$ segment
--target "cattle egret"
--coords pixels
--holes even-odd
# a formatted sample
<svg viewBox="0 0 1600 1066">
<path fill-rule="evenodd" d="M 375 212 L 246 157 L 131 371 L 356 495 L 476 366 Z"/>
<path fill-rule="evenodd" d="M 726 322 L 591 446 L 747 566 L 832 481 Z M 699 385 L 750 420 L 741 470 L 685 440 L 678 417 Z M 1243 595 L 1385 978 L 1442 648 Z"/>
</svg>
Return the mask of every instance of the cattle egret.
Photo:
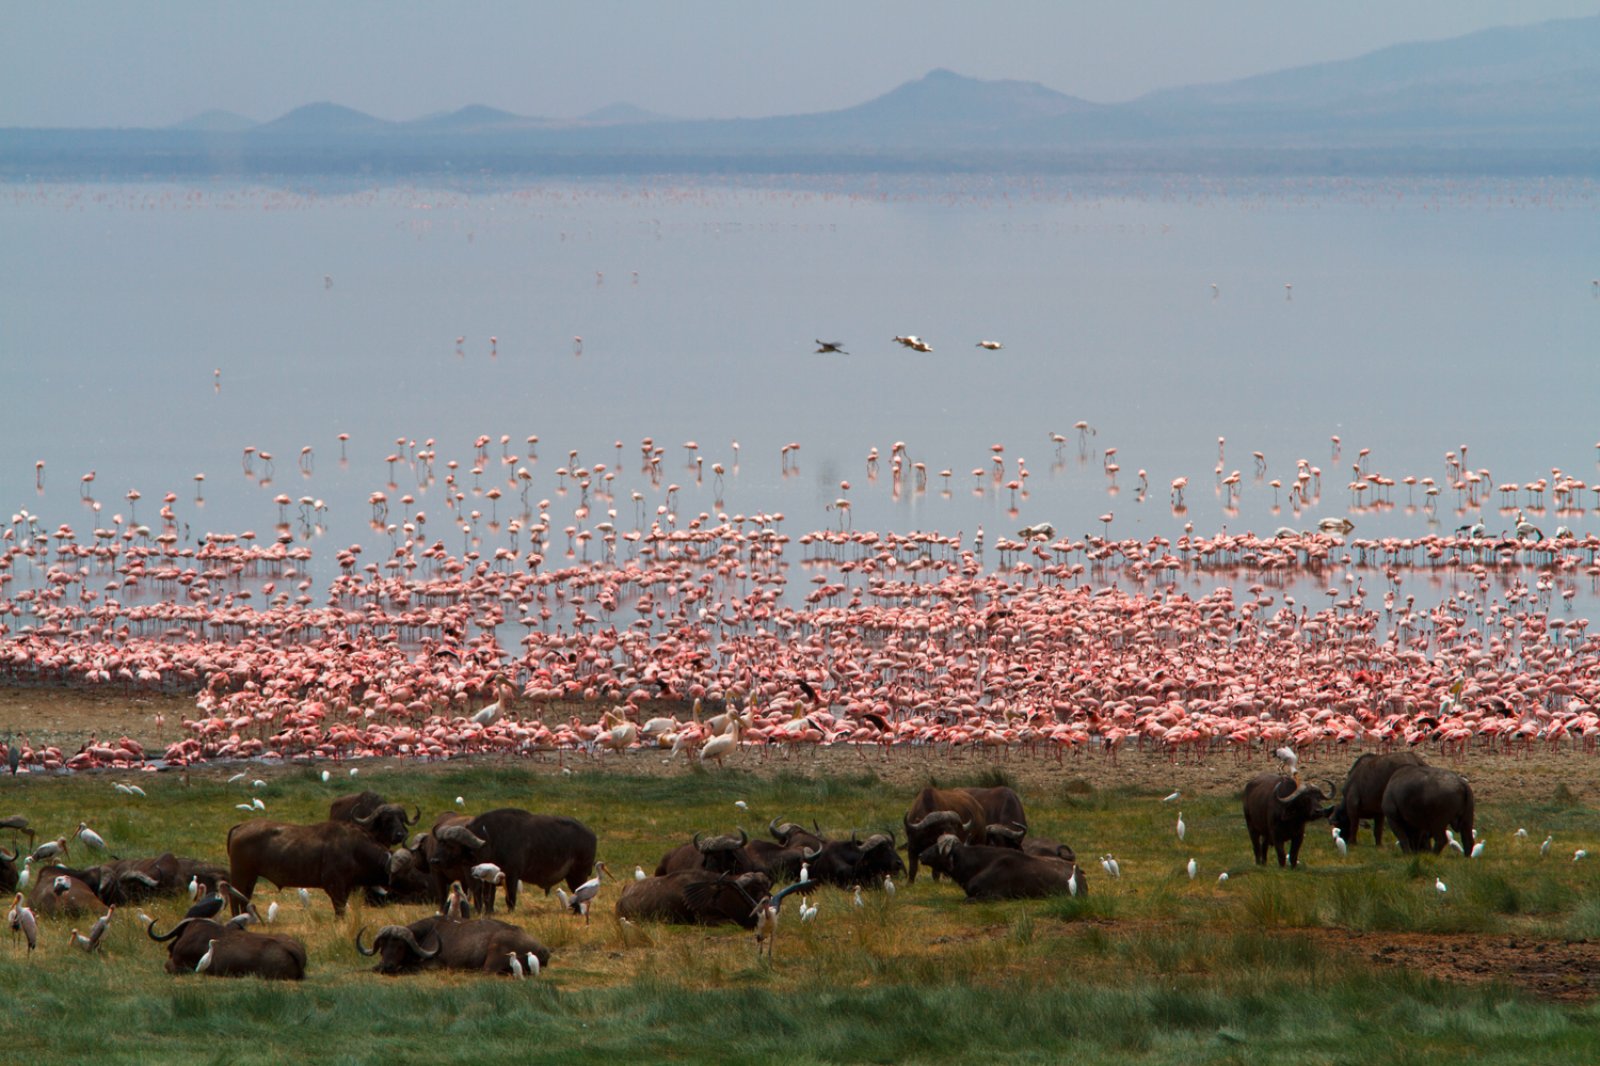
<svg viewBox="0 0 1600 1066">
<path fill-rule="evenodd" d="M 251 787 L 257 789 L 267 787 L 267 782 L 261 779 L 256 779 L 251 781 Z"/>
<path fill-rule="evenodd" d="M 1289 775 L 1293 776 L 1297 770 L 1298 757 L 1291 747 L 1283 746 L 1274 752 L 1275 757 L 1283 763 Z"/>
<path fill-rule="evenodd" d="M 113 786 L 115 790 L 122 794 L 132 794 L 132 791 L 130 787 L 119 782 L 114 782 Z"/>
<path fill-rule="evenodd" d="M 1115 879 L 1120 879 L 1120 864 L 1112 855 L 1108 854 L 1102 857 L 1102 865 L 1110 878 Z"/>
<path fill-rule="evenodd" d="M 1076 897 L 1078 889 L 1078 872 L 1075 868 L 1072 875 L 1068 881 L 1068 888 L 1069 896 Z"/>
<path fill-rule="evenodd" d="M 311 899 L 308 890 L 304 888 L 299 888 L 298 893 L 299 899 L 302 906 L 308 908 L 311 906 Z"/>
<path fill-rule="evenodd" d="M 1519 828 L 1514 835 L 1515 838 L 1519 840 L 1527 839 L 1528 833 L 1525 828 Z"/>
<path fill-rule="evenodd" d="M 195 972 L 199 973 L 207 971 L 212 964 L 216 939 L 209 940 L 207 950 L 199 960 L 195 967 Z"/>
<path fill-rule="evenodd" d="M 332 777 L 328 770 L 322 770 L 320 776 L 320 778 L 323 783 L 328 783 Z"/>
<path fill-rule="evenodd" d="M 746 801 L 739 800 L 734 803 L 735 807 L 743 811 L 748 811 L 748 805 Z"/>
<path fill-rule="evenodd" d="M 190 881 L 187 886 L 188 895 L 191 900 L 198 900 L 201 894 L 201 885 L 196 876 L 192 876 Z"/>
<path fill-rule="evenodd" d="M 890 876 L 885 875 L 882 886 L 884 892 L 891 898 L 895 895 L 897 889 Z"/>
<path fill-rule="evenodd" d="M 647 875 L 641 866 L 636 865 L 634 873 L 634 879 L 637 881 L 642 881 L 647 879 Z"/>
<path fill-rule="evenodd" d="M 1186 831 L 1186 826 L 1180 809 L 1178 813 L 1175 829 L 1177 839 L 1181 842 L 1185 841 Z"/>
<path fill-rule="evenodd" d="M 864 907 L 864 902 L 859 885 L 854 887 L 854 895 L 853 902 L 855 907 L 860 908 Z"/>
<path fill-rule="evenodd" d="M 507 952 L 509 972 L 512 977 L 519 980 L 524 978 L 524 970 L 516 952 L 513 950 Z"/>
<path fill-rule="evenodd" d="M 246 772 L 240 772 L 231 776 L 227 779 L 226 784 L 230 785 L 237 783 L 246 779 L 248 775 Z"/>
<path fill-rule="evenodd" d="M 1435 885 L 1436 891 L 1441 895 L 1445 894 L 1448 890 L 1446 884 L 1440 879 L 1436 878 Z"/>
<path fill-rule="evenodd" d="M 279 903 L 273 900 L 269 905 L 266 914 L 266 923 L 271 924 L 275 923 L 279 910 Z"/>
<path fill-rule="evenodd" d="M 1447 828 L 1445 831 L 1447 845 L 1463 855 L 1465 854 L 1465 850 L 1459 840 L 1456 838 L 1451 830 Z"/>
<path fill-rule="evenodd" d="M 17 888 L 25 891 L 31 879 L 32 873 L 30 866 L 31 859 L 25 858 L 23 866 L 18 877 Z"/>
<path fill-rule="evenodd" d="M 459 808 L 464 808 L 465 804 L 464 797 L 458 795 L 454 801 L 455 805 Z"/>
<path fill-rule="evenodd" d="M 1553 835 L 1549 835 L 1540 847 L 1540 854 L 1541 858 L 1547 857 L 1550 851 L 1553 841 Z"/>
<path fill-rule="evenodd" d="M 799 873 L 799 881 L 803 882 L 809 880 L 809 863 L 803 860 Z"/>
<path fill-rule="evenodd" d="M 1587 857 L 1588 853 L 1585 849 L 1579 849 L 1574 852 L 1573 861 L 1576 862 L 1584 858 Z"/>
<path fill-rule="evenodd" d="M 1225 884 L 1229 880 L 1229 875 L 1227 871 L 1224 871 L 1219 874 L 1218 881 L 1219 885 Z"/>
<path fill-rule="evenodd" d="M 147 795 L 140 786 L 134 785 L 127 786 L 127 791 L 133 795 L 143 798 Z"/>
<path fill-rule="evenodd" d="M 1335 827 L 1332 830 L 1332 838 L 1335 846 L 1342 857 L 1347 857 L 1348 845 L 1339 828 Z"/>
<path fill-rule="evenodd" d="M 1181 796 L 1181 791 L 1175 790 L 1163 798 L 1162 802 L 1167 803 L 1171 803 L 1177 801 Z"/>
<path fill-rule="evenodd" d="M 98 850 L 106 850 L 106 844 L 100 836 L 87 826 L 85 822 L 80 821 L 76 834 L 78 838 L 91 848 Z"/>
<path fill-rule="evenodd" d="M 263 811 L 266 809 L 263 801 L 258 796 L 252 799 L 251 807 L 258 811 Z"/>
<path fill-rule="evenodd" d="M 353 767 L 348 771 L 348 776 L 352 777 L 356 777 L 360 772 L 359 767 Z"/>
<path fill-rule="evenodd" d="M 235 805 L 236 810 L 238 810 L 249 813 L 255 813 L 256 808 L 247 803 L 241 803 Z"/>
<path fill-rule="evenodd" d="M 1483 840 L 1478 840 L 1472 849 L 1470 855 L 1471 859 L 1477 859 L 1481 857 L 1485 846 Z"/>
<path fill-rule="evenodd" d="M 497 885 L 505 883 L 506 876 L 503 870 L 496 864 L 487 862 L 474 865 L 471 869 L 471 874 L 474 878 L 489 884 Z"/>
<path fill-rule="evenodd" d="M 818 906 L 810 902 L 809 898 L 803 898 L 800 907 L 800 917 L 802 922 L 812 922 L 815 918 L 818 912 Z"/>
<path fill-rule="evenodd" d="M 526 970 L 529 976 L 536 978 L 540 975 L 541 969 L 541 963 L 537 955 L 533 951 L 528 951 L 525 956 L 526 962 Z"/>
<path fill-rule="evenodd" d="M 1188 877 L 1191 881 L 1196 878 L 1198 869 L 1197 862 L 1192 856 L 1187 864 L 1186 869 Z"/>
</svg>

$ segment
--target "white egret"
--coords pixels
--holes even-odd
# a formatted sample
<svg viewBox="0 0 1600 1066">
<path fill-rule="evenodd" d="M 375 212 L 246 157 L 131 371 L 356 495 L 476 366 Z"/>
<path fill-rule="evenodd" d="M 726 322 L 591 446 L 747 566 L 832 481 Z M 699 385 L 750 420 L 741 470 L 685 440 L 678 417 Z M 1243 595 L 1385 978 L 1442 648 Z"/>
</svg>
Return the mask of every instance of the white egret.
<svg viewBox="0 0 1600 1066">
<path fill-rule="evenodd" d="M 195 973 L 206 972 L 210 967 L 212 963 L 214 955 L 214 948 L 217 941 L 215 938 L 208 941 L 208 946 L 207 950 L 198 961 L 195 967 Z"/>
<path fill-rule="evenodd" d="M 509 972 L 512 977 L 519 980 L 524 978 L 524 970 L 516 951 L 512 950 L 507 952 Z"/>
<path fill-rule="evenodd" d="M 1188 877 L 1191 881 L 1196 878 L 1198 869 L 1197 862 L 1192 856 L 1187 863 L 1186 870 Z"/>
<path fill-rule="evenodd" d="M 1175 829 L 1177 839 L 1181 842 L 1185 841 L 1186 831 L 1186 824 L 1183 818 L 1181 810 L 1178 813 Z"/>
</svg>

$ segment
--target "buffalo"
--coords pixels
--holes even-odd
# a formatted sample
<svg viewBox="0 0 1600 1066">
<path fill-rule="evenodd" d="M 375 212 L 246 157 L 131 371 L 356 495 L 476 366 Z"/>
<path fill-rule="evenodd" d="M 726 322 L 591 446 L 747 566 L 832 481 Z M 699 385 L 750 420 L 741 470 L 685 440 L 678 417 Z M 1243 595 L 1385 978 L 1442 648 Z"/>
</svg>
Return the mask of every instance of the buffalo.
<svg viewBox="0 0 1600 1066">
<path fill-rule="evenodd" d="M 505 874 L 504 886 L 507 910 L 514 910 L 520 881 L 535 885 L 546 892 L 562 880 L 573 892 L 588 878 L 595 864 L 597 838 L 591 829 L 571 817 L 535 814 L 516 808 L 501 808 L 473 817 L 463 824 L 443 815 L 433 830 L 434 843 L 428 855 L 438 905 L 443 907 L 451 881 L 472 882 L 471 867 L 487 862 L 498 866 Z M 491 885 L 481 906 L 485 914 L 493 911 L 494 891 Z"/>
<path fill-rule="evenodd" d="M 1058 858 L 1075 863 L 1075 851 L 1066 844 L 1029 834 L 1026 825 L 1014 824 L 1009 825 L 991 824 L 986 828 L 986 845 L 1011 848 L 1037 857 Z"/>
<path fill-rule="evenodd" d="M 271 980 L 303 980 L 308 960 L 305 945 L 297 938 L 282 934 L 256 933 L 208 919 L 190 918 L 180 922 L 166 934 L 156 934 L 153 921 L 146 929 L 147 935 L 156 942 L 169 942 L 166 972 L 174 974 L 192 973 L 208 950 L 213 955 L 205 973 L 217 977 L 256 976 Z"/>
<path fill-rule="evenodd" d="M 90 886 L 106 905 L 133 903 L 156 896 L 186 892 L 191 879 L 209 889 L 214 889 L 217 881 L 227 876 L 227 869 L 199 860 L 178 857 L 168 852 L 154 858 L 115 860 L 82 870 L 68 871 Z"/>
<path fill-rule="evenodd" d="M 1473 848 L 1474 798 L 1469 782 L 1460 774 L 1440 768 L 1423 765 L 1399 767 L 1390 777 L 1382 797 L 1382 810 L 1405 851 L 1418 852 L 1427 847 L 1437 854 L 1447 845 L 1446 829 L 1454 830 L 1462 847 L 1466 852 Z"/>
<path fill-rule="evenodd" d="M 679 924 L 736 924 L 748 929 L 755 927 L 757 903 L 770 892 L 772 881 L 766 874 L 758 872 L 713 876 L 702 870 L 677 872 L 630 882 L 624 888 L 615 906 L 618 917 L 634 921 L 653 920 Z"/>
<path fill-rule="evenodd" d="M 744 873 L 755 868 L 746 847 L 750 842 L 747 832 L 740 827 L 737 838 L 731 834 L 705 837 L 697 831 L 690 843 L 681 845 L 665 854 L 656 867 L 655 874 L 661 876 L 672 873 L 696 870 L 705 870 L 717 873 Z"/>
<path fill-rule="evenodd" d="M 1329 796 L 1311 784 L 1300 785 L 1294 778 L 1265 772 L 1253 778 L 1246 784 L 1243 795 L 1243 811 L 1256 863 L 1262 865 L 1266 864 L 1268 847 L 1275 849 L 1280 868 L 1285 865 L 1285 846 L 1289 847 L 1287 866 L 1296 867 L 1307 823 L 1330 816 L 1334 809 L 1331 805 L 1333 784 L 1328 781 Z"/>
<path fill-rule="evenodd" d="M 1021 798 L 1014 789 L 1004 786 L 982 788 L 974 787 L 963 789 L 983 808 L 986 825 L 1015 825 L 1026 829 L 1027 821 Z"/>
<path fill-rule="evenodd" d="M 20 853 L 14 851 L 8 855 L 4 850 L 0 848 L 0 892 L 10 893 L 15 890 L 19 879 L 19 872 L 16 863 Z"/>
<path fill-rule="evenodd" d="M 929 867 L 950 877 L 965 891 L 968 901 L 1038 898 L 1057 895 L 1087 895 L 1087 883 L 1082 871 L 1074 861 L 1029 855 L 1012 848 L 964 844 L 955 834 L 945 834 L 919 856 Z"/>
<path fill-rule="evenodd" d="M 230 868 L 229 879 L 246 900 L 252 896 L 257 880 L 262 878 L 279 887 L 320 888 L 328 894 L 336 915 L 342 915 L 352 889 L 365 886 L 387 886 L 393 858 L 387 849 L 372 839 L 365 830 L 349 822 L 327 821 L 303 825 L 255 819 L 233 826 L 226 837 Z"/>
<path fill-rule="evenodd" d="M 904 871 L 906 867 L 897 853 L 895 837 L 891 834 L 872 834 L 864 841 L 858 841 L 854 835 L 849 841 L 825 841 L 820 848 L 803 849 L 803 860 L 809 867 L 809 879 L 842 887 L 854 885 L 879 885 L 886 876 Z"/>
<path fill-rule="evenodd" d="M 1356 759 L 1347 775 L 1339 803 L 1331 817 L 1331 824 L 1349 844 L 1355 844 L 1361 820 L 1372 820 L 1375 845 L 1381 846 L 1384 826 L 1383 795 L 1391 776 L 1401 767 L 1426 765 L 1420 757 L 1411 752 L 1394 752 L 1381 755 L 1366 753 Z"/>
<path fill-rule="evenodd" d="M 537 958 L 541 969 L 549 963 L 550 950 L 523 930 L 506 922 L 490 918 L 461 920 L 435 915 L 413 922 L 409 926 L 391 925 L 380 928 L 370 949 L 362 944 L 363 927 L 356 935 L 356 949 L 365 957 L 379 956 L 374 971 L 383 974 L 403 974 L 425 969 L 470 970 L 501 974 L 512 972 L 510 956 L 516 954 L 519 965 L 530 954 Z"/>
<path fill-rule="evenodd" d="M 764 872 L 775 881 L 792 881 L 798 878 L 805 851 L 809 849 L 820 849 L 827 843 L 820 833 L 806 830 L 796 823 L 790 822 L 779 824 L 776 819 L 771 819 L 768 829 L 774 841 L 752 840 L 745 847 L 747 869 Z"/>
<path fill-rule="evenodd" d="M 361 827 L 383 847 L 393 847 L 405 840 L 408 828 L 420 820 L 420 807 L 409 817 L 401 805 L 389 803 L 376 791 L 368 790 L 339 798 L 330 803 L 329 820 L 353 823 Z"/>
<path fill-rule="evenodd" d="M 102 907 L 102 902 L 92 887 L 78 876 L 78 872 L 59 865 L 46 865 L 35 870 L 35 878 L 29 896 L 29 905 L 40 918 L 73 917 L 98 912 Z"/>
<path fill-rule="evenodd" d="M 908 881 L 914 884 L 921 855 L 945 834 L 955 835 L 962 843 L 982 843 L 989 818 L 983 806 L 967 789 L 941 789 L 926 787 L 917 795 L 903 820 L 908 860 Z M 940 871 L 934 870 L 936 881 Z"/>
</svg>

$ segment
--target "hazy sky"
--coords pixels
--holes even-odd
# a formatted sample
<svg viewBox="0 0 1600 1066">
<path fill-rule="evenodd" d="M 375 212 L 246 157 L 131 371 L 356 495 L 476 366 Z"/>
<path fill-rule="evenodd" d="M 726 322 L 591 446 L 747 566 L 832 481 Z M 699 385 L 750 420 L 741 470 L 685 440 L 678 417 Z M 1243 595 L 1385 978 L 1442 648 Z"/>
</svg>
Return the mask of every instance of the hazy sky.
<svg viewBox="0 0 1600 1066">
<path fill-rule="evenodd" d="M 827 110 L 861 102 L 940 66 L 975 77 L 1028 79 L 1099 103 L 1127 99 L 1157 88 L 1232 78 L 1358 54 L 1395 43 L 1455 36 L 1492 26 L 1600 13 L 1600 0 L 1106 0 L 1095 2 L 907 0 L 675 0 L 653 3 L 594 0 L 548 3 L 477 0 L 430 4 L 408 0 L 61 0 L 0 0 L 0 126 L 162 126 L 215 107 L 265 121 L 307 102 L 331 100 L 389 119 L 405 119 L 479 102 L 525 115 L 570 117 L 619 100 L 684 117 L 754 116 Z"/>
</svg>

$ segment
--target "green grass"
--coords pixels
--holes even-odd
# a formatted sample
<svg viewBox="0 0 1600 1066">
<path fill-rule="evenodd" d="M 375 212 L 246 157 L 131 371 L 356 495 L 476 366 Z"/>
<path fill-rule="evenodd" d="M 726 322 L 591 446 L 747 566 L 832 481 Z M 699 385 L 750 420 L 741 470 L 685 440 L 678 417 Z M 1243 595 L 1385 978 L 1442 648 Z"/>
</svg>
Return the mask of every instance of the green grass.
<svg viewBox="0 0 1600 1066">
<path fill-rule="evenodd" d="M 1600 1059 L 1600 1008 L 1542 1003 L 1506 986 L 1444 984 L 1339 948 L 1327 928 L 1367 934 L 1497 933 L 1578 938 L 1600 936 L 1600 866 L 1570 861 L 1594 813 L 1570 802 L 1510 803 L 1479 813 L 1490 843 L 1485 858 L 1407 857 L 1365 842 L 1341 859 L 1322 830 L 1309 833 L 1300 871 L 1254 866 L 1234 797 L 1184 798 L 1187 843 L 1173 836 L 1174 809 L 1151 796 L 1068 781 L 1026 796 L 1035 830 L 1075 846 L 1090 878 L 1088 897 L 969 905 L 949 882 L 905 884 L 893 900 L 873 892 L 858 911 L 846 891 L 821 891 L 819 921 L 803 927 L 787 909 L 774 963 L 759 959 L 743 931 L 620 926 L 609 915 L 618 888 L 608 886 L 588 927 L 533 892 L 514 917 L 554 950 L 552 966 L 538 983 L 460 975 L 378 978 L 350 944 L 359 925 L 415 918 L 423 909 L 361 910 L 335 921 L 320 893 L 311 912 L 286 893 L 280 925 L 308 942 L 311 974 L 299 987 L 164 974 L 164 951 L 119 917 L 101 955 L 88 957 L 67 948 L 67 923 L 47 923 L 35 958 L 0 944 L 7 1049 L 16 1061 L 315 1063 L 483 1061 L 914 1062 L 1260 1063 L 1446 1062 L 1467 1055 L 1484 1062 L 1588 1063 Z M 524 764 L 365 770 L 355 781 L 302 768 L 260 769 L 266 788 L 226 787 L 224 773 L 139 775 L 149 798 L 127 801 L 101 776 L 8 779 L 0 813 L 25 813 L 51 837 L 88 819 L 122 855 L 170 849 L 222 861 L 225 829 L 245 816 L 232 805 L 259 794 L 270 816 L 303 822 L 324 816 L 330 798 L 362 786 L 423 808 L 425 821 L 463 795 L 470 811 L 507 805 L 580 817 L 600 834 L 602 858 L 625 877 L 698 829 L 763 831 L 769 818 L 817 821 L 830 832 L 897 827 L 912 790 L 868 771 L 818 779 L 787 772 L 763 779 L 737 771 L 640 778 Z M 1109 881 L 1096 860 L 1116 853 L 1125 876 Z M 167 924 L 182 910 L 175 899 L 146 908 Z M 1563 846 L 1541 861 L 1537 844 L 1551 831 Z M 1000 783 L 1003 773 L 984 773 L 958 783 Z M 1183 868 L 1192 856 L 1201 871 L 1191 882 Z"/>
</svg>

